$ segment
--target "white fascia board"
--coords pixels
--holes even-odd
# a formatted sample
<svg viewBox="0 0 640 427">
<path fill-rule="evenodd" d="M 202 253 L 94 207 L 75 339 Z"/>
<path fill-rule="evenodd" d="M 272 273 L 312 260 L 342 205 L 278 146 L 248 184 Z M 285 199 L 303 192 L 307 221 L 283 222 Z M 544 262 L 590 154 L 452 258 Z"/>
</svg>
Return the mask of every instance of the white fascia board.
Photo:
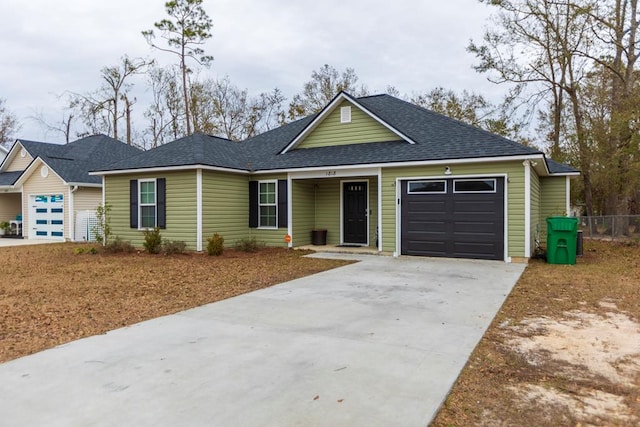
<svg viewBox="0 0 640 427">
<path fill-rule="evenodd" d="M 279 154 L 283 154 L 294 148 L 330 114 L 336 108 L 338 104 L 345 100 L 352 103 L 372 118 L 398 136 L 402 139 L 411 144 L 416 144 L 413 140 L 392 126 L 387 123 L 358 102 L 355 98 L 344 92 L 340 92 L 330 103 L 326 105 L 316 117 L 295 137 L 293 141 L 286 146 Z"/>
<path fill-rule="evenodd" d="M 66 184 L 70 186 L 85 187 L 98 188 L 102 188 L 102 184 L 94 183 L 73 182 L 72 182 L 70 182 Z"/>
<path fill-rule="evenodd" d="M 251 173 L 257 175 L 264 174 L 288 173 L 295 174 L 300 172 L 327 171 L 353 169 L 370 169 L 400 167 L 427 166 L 440 165 L 468 164 L 496 162 L 522 161 L 527 160 L 535 160 L 543 158 L 543 154 L 537 154 L 533 155 L 506 156 L 496 157 L 473 158 L 461 159 L 435 160 L 400 162 L 378 163 L 334 166 L 326 166 L 299 168 L 281 169 L 255 171 Z"/>
<path fill-rule="evenodd" d="M 17 155 L 22 148 L 24 148 L 20 142 L 20 140 L 16 140 L 12 147 L 7 153 L 5 157 L 0 165 L 0 172 L 3 172 L 6 165 L 8 165 L 13 158 Z"/>
<path fill-rule="evenodd" d="M 219 167 L 195 164 L 197 165 L 170 166 L 164 167 L 141 168 L 106 171 L 97 171 L 89 172 L 89 175 L 95 176 L 118 175 L 124 174 L 149 173 L 179 171 L 200 169 L 204 170 L 225 172 L 243 174 L 250 174 L 249 170 L 243 170 Z"/>
</svg>

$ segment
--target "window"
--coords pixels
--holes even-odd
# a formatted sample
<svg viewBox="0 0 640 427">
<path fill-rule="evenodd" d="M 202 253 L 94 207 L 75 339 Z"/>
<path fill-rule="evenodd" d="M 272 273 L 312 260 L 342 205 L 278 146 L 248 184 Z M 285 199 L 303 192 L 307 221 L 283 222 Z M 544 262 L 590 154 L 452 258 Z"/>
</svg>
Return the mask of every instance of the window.
<svg viewBox="0 0 640 427">
<path fill-rule="evenodd" d="M 259 181 L 259 227 L 266 227 L 273 228 L 277 227 L 277 198 L 276 187 L 277 181 Z"/>
<path fill-rule="evenodd" d="M 496 179 L 477 179 L 475 180 L 454 180 L 454 193 L 496 193 Z"/>
<path fill-rule="evenodd" d="M 129 192 L 130 198 L 130 211 L 129 215 L 130 221 L 130 228 L 137 229 L 144 229 L 157 227 L 161 229 L 166 229 L 166 178 L 153 178 L 155 179 L 130 180 L 130 188 Z"/>
<path fill-rule="evenodd" d="M 156 180 L 149 180 L 147 181 L 139 180 L 139 208 L 140 228 L 152 228 L 156 227 L 157 223 L 156 189 Z"/>
<path fill-rule="evenodd" d="M 422 193 L 442 194 L 446 193 L 446 181 L 409 181 L 408 184 L 408 193 L 413 194 L 424 194 Z"/>
<path fill-rule="evenodd" d="M 351 108 L 350 106 L 340 107 L 341 124 L 342 123 L 350 123 L 351 121 Z"/>
<path fill-rule="evenodd" d="M 287 198 L 288 190 L 287 179 L 283 180 L 249 181 L 249 228 L 274 228 L 272 229 L 287 227 L 288 221 L 288 213 Z"/>
</svg>

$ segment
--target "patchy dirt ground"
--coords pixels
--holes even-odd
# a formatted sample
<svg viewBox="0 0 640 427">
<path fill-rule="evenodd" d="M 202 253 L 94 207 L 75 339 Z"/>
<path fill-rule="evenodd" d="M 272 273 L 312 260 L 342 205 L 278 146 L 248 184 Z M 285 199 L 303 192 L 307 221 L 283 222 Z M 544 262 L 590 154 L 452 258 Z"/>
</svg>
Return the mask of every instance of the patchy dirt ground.
<svg viewBox="0 0 640 427">
<path fill-rule="evenodd" d="M 577 266 L 555 266 L 536 261 L 530 264 L 473 354 L 432 426 L 640 426 L 640 246 L 636 243 L 619 243 L 587 241 L 585 257 L 579 258 Z"/>
<path fill-rule="evenodd" d="M 167 256 L 142 253 L 124 254 L 89 254 L 85 252 L 93 246 L 67 243 L 4 248 L 0 249 L 0 363 L 66 342 L 237 295 L 346 264 L 346 261 L 304 258 L 305 252 L 280 249 L 263 249 L 256 253 L 247 253 L 228 250 L 219 258 L 200 254 L 191 254 Z M 75 254 L 79 247 L 86 251 L 81 254 Z"/>
</svg>

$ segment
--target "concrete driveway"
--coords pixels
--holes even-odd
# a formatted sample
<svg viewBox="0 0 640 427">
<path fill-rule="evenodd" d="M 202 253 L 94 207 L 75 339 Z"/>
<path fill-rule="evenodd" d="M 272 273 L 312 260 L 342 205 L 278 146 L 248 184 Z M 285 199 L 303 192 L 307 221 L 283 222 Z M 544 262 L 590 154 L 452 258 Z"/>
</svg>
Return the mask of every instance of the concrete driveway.
<svg viewBox="0 0 640 427">
<path fill-rule="evenodd" d="M 28 245 L 44 244 L 53 243 L 62 243 L 59 241 L 37 240 L 33 239 L 11 238 L 0 238 L 0 248 L 3 247 L 21 246 Z"/>
<path fill-rule="evenodd" d="M 361 262 L 212 304 L 74 342 L 0 365 L 0 411 L 3 426 L 119 426 L 123 425 L 154 426 L 426 426 L 437 411 L 483 333 L 524 269 L 523 265 L 496 262 L 376 256 L 360 256 Z"/>
</svg>

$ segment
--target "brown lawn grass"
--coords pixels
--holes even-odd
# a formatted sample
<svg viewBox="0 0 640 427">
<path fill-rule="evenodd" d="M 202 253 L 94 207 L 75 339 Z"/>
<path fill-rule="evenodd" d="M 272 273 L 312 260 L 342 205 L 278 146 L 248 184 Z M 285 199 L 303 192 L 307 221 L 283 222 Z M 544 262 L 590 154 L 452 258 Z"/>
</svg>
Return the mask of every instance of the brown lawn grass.
<svg viewBox="0 0 640 427">
<path fill-rule="evenodd" d="M 531 262 L 475 350 L 432 426 L 575 426 L 586 425 L 609 426 L 640 425 L 640 249 L 638 242 L 617 243 L 585 240 L 585 255 L 579 258 L 576 266 L 552 265 L 539 261 Z"/>
<path fill-rule="evenodd" d="M 220 300 L 350 263 L 343 261 L 302 257 L 308 252 L 279 249 L 263 249 L 256 253 L 247 253 L 228 250 L 220 257 L 192 253 L 168 256 L 142 253 L 124 254 L 86 254 L 92 245 L 66 243 L 0 248 L 0 362 L 26 355 L 73 340 L 101 333 L 138 322 Z M 83 248 L 85 252 L 77 255 L 76 248 Z"/>
</svg>

